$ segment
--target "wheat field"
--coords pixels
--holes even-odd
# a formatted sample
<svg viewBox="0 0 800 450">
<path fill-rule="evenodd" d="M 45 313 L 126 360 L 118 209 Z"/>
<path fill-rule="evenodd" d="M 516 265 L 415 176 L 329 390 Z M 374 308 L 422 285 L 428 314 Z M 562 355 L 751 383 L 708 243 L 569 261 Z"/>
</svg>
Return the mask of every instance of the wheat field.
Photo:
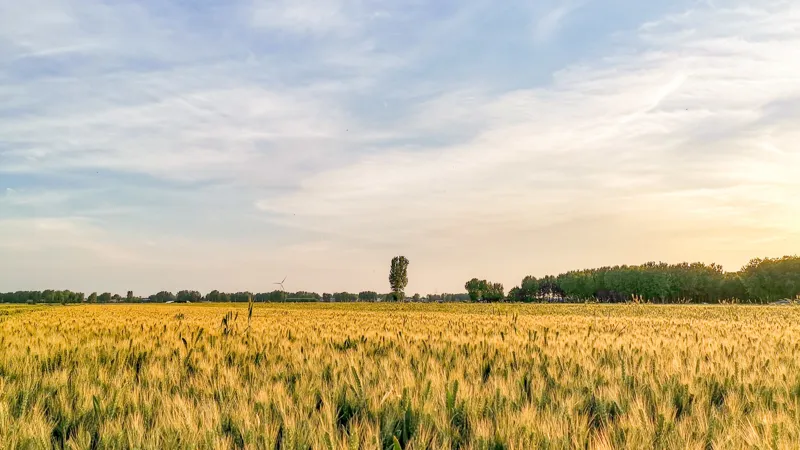
<svg viewBox="0 0 800 450">
<path fill-rule="evenodd" d="M 304 304 L 300 305 L 194 304 L 190 305 L 0 306 L 0 449 L 76 448 L 431 449 L 638 448 L 796 448 L 800 438 L 800 307 L 598 305 Z"/>
</svg>

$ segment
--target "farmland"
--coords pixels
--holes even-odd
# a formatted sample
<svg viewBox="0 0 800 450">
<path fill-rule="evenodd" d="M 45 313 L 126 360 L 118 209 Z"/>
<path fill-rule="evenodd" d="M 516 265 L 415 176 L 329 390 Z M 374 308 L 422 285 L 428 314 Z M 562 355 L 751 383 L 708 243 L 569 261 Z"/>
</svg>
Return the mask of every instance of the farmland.
<svg viewBox="0 0 800 450">
<path fill-rule="evenodd" d="M 793 448 L 800 439 L 800 307 L 742 306 L 443 304 L 257 304 L 225 303 L 221 304 L 163 305 L 0 306 L 0 448 L 169 448 L 370 449 L 689 448 Z"/>
</svg>

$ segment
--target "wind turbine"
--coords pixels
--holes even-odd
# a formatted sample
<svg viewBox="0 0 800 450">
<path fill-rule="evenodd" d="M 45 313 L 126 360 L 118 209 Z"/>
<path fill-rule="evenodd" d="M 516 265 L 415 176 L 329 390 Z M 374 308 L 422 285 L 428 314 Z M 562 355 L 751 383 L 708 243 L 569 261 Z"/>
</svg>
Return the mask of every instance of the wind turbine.
<svg viewBox="0 0 800 450">
<path fill-rule="evenodd" d="M 284 284 L 282 284 L 286 281 L 287 277 L 285 276 L 283 280 L 280 282 L 276 282 L 272 284 L 277 285 L 279 285 L 281 289 L 281 293 L 282 295 L 281 300 L 284 301 L 285 301 L 285 291 Z"/>
</svg>

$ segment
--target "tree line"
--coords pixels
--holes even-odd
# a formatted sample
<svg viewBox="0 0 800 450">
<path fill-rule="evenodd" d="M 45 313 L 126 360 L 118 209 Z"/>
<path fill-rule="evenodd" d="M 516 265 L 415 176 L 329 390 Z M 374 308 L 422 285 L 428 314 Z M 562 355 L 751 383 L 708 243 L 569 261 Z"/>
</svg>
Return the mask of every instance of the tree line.
<svg viewBox="0 0 800 450">
<path fill-rule="evenodd" d="M 135 296 L 131 290 L 124 296 L 108 293 L 92 293 L 86 297 L 84 293 L 64 290 L 26 291 L 0 293 L 0 303 L 40 303 L 63 304 L 73 303 L 158 302 L 162 303 L 221 302 L 248 302 L 251 298 L 256 302 L 374 302 L 383 301 L 474 302 L 576 302 L 593 301 L 610 303 L 629 302 L 668 303 L 714 303 L 729 302 L 766 303 L 784 299 L 796 299 L 800 294 L 800 256 L 787 256 L 780 258 L 754 259 L 737 272 L 726 272 L 718 264 L 690 263 L 672 264 L 651 262 L 640 265 L 628 265 L 579 270 L 538 278 L 528 275 L 505 295 L 503 284 L 475 278 L 465 283 L 465 293 L 405 296 L 404 290 L 408 282 L 408 260 L 399 256 L 392 260 L 389 279 L 391 292 L 382 294 L 372 291 L 327 293 L 274 291 L 261 293 L 242 292 L 228 293 L 215 290 L 204 295 L 195 290 L 183 290 L 175 294 L 166 290 L 145 297 Z"/>
<path fill-rule="evenodd" d="M 781 300 L 795 300 L 800 294 L 800 256 L 786 256 L 781 258 L 754 259 L 737 272 L 726 272 L 718 264 L 691 263 L 671 264 L 650 262 L 642 265 L 605 267 L 591 269 L 571 271 L 554 276 L 546 276 L 540 279 L 532 276 L 525 277 L 519 286 L 512 289 L 504 300 L 518 302 L 563 301 L 594 301 L 614 303 L 627 301 L 657 303 L 716 303 L 727 302 L 766 303 Z"/>
<path fill-rule="evenodd" d="M 362 291 L 358 293 L 341 292 L 320 294 L 313 292 L 302 291 L 294 292 L 273 291 L 264 293 L 240 292 L 230 293 L 214 290 L 204 295 L 195 290 L 184 290 L 176 293 L 163 291 L 147 296 L 135 296 L 130 290 L 126 296 L 108 293 L 93 293 L 87 296 L 81 292 L 45 290 L 47 291 L 23 291 L 0 293 L 0 303 L 38 303 L 61 304 L 90 303 L 168 303 L 225 302 L 248 302 L 250 298 L 259 303 L 280 303 L 327 302 L 331 303 L 350 302 L 387 302 L 396 301 L 396 292 L 380 293 L 373 291 Z M 469 295 L 465 293 L 439 294 L 423 296 L 417 294 L 403 300 L 411 301 L 450 302 L 462 302 L 469 301 Z"/>
</svg>

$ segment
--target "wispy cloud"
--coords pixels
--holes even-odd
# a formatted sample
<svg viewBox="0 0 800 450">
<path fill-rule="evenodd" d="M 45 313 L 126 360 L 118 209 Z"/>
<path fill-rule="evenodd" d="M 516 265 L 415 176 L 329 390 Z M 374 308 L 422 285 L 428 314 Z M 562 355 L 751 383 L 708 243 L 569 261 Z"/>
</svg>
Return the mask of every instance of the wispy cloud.
<svg viewBox="0 0 800 450">
<path fill-rule="evenodd" d="M 255 26 L 272 28 L 281 31 L 306 34 L 318 34 L 336 31 L 346 31 L 358 26 L 358 22 L 349 20 L 344 10 L 345 6 L 344 1 L 334 0 L 327 1 L 309 0 L 256 0 L 253 6 L 252 19 Z"/>
<path fill-rule="evenodd" d="M 537 43 L 544 43 L 551 39 L 562 27 L 570 14 L 582 6 L 582 2 L 572 1 L 566 1 L 548 11 L 536 19 L 534 29 L 534 38 Z"/>
<path fill-rule="evenodd" d="M 602 63 L 570 68 L 558 74 L 553 87 L 512 91 L 500 97 L 485 96 L 465 113 L 440 114 L 440 102 L 452 103 L 449 93 L 418 112 L 417 121 L 429 120 L 435 129 L 443 116 L 448 129 L 458 128 L 453 119 L 480 131 L 471 141 L 452 146 L 435 146 L 424 151 L 396 149 L 363 159 L 360 163 L 307 180 L 300 191 L 282 201 L 259 206 L 320 227 L 382 241 L 390 249 L 398 241 L 417 250 L 456 241 L 474 249 L 477 241 L 503 246 L 516 261 L 525 260 L 526 246 L 515 252 L 516 243 L 538 242 L 545 237 L 530 236 L 525 230 L 599 214 L 613 214 L 630 222 L 629 226 L 653 226 L 646 216 L 664 221 L 660 227 L 677 232 L 687 221 L 715 224 L 718 233 L 736 235 L 738 225 L 795 236 L 792 208 L 783 210 L 766 198 L 785 198 L 799 188 L 796 180 L 783 169 L 797 162 L 798 154 L 793 148 L 778 153 L 767 163 L 762 149 L 783 140 L 783 133 L 763 122 L 765 104 L 798 92 L 800 80 L 785 77 L 787 57 L 797 52 L 798 34 L 785 34 L 780 41 L 748 42 L 745 35 L 723 46 L 714 26 L 688 40 L 672 41 L 670 29 L 657 36 L 652 33 L 662 24 L 650 24 L 640 32 L 649 40 L 673 43 L 624 56 L 614 55 Z M 757 36 L 773 24 L 750 21 L 760 13 L 705 10 L 701 22 L 711 24 L 718 13 L 750 25 L 749 32 Z M 748 179 L 762 186 L 752 196 L 744 189 L 728 191 Z M 619 241 L 620 248 L 631 249 L 624 241 L 626 226 L 608 237 Z M 500 265 L 492 274 L 501 279 L 509 269 Z M 653 243 L 654 253 L 665 254 L 663 246 Z M 734 74 L 725 70 L 733 65 L 741 69 Z M 702 187 L 706 195 L 691 191 Z M 577 255 L 583 250 L 564 249 Z M 437 228 L 450 231 L 436 235 Z M 663 195 L 684 192 L 690 195 Z"/>
</svg>

